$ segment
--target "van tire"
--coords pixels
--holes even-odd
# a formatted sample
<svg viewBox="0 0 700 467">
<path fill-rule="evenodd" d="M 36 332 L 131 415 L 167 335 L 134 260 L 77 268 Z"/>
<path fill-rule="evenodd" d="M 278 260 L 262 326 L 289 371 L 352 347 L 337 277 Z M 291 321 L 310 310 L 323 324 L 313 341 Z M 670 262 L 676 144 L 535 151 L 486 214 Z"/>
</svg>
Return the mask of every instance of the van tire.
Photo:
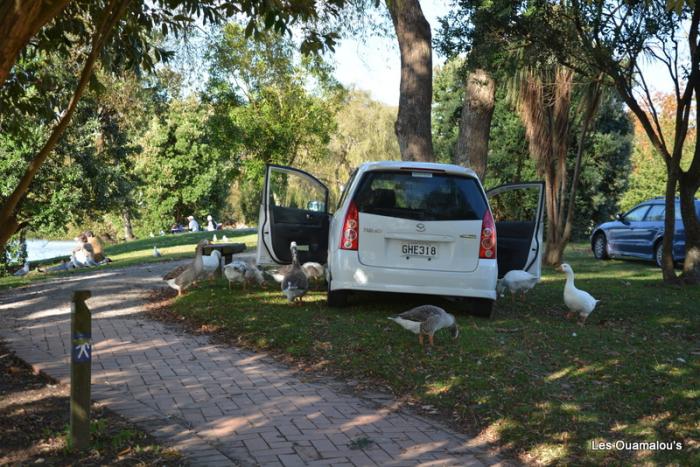
<svg viewBox="0 0 700 467">
<path fill-rule="evenodd" d="M 336 290 L 334 291 L 330 290 L 330 285 L 329 283 L 327 294 L 327 306 L 334 308 L 344 307 L 348 305 L 348 300 L 349 292 L 345 290 Z"/>
<path fill-rule="evenodd" d="M 468 301 L 468 313 L 479 317 L 488 318 L 492 318 L 493 309 L 495 301 L 490 299 L 478 298 L 473 298 Z"/>
</svg>

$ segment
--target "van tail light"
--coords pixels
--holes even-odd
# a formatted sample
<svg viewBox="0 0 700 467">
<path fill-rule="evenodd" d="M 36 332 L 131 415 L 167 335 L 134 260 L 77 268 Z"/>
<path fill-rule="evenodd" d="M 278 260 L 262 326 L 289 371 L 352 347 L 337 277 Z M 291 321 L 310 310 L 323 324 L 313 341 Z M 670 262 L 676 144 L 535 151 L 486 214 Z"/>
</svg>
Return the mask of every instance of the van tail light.
<svg viewBox="0 0 700 467">
<path fill-rule="evenodd" d="M 348 209 L 344 222 L 340 242 L 340 248 L 344 250 L 358 250 L 359 238 L 359 215 L 357 207 L 354 201 L 352 201 Z"/>
<path fill-rule="evenodd" d="M 482 226 L 480 240 L 479 259 L 496 259 L 496 233 L 494 221 L 490 211 L 486 209 L 482 222 Z"/>
</svg>

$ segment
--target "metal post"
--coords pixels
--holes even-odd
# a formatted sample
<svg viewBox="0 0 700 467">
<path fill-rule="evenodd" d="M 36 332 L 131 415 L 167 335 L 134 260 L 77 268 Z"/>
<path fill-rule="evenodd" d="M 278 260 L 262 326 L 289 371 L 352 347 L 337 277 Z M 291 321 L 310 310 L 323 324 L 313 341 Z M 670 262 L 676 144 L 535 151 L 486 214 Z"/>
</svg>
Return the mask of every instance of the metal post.
<svg viewBox="0 0 700 467">
<path fill-rule="evenodd" d="M 84 301 L 91 297 L 90 291 L 84 290 L 74 291 L 72 298 L 71 329 L 71 364 L 70 409 L 70 431 L 73 448 L 81 451 L 88 449 L 90 442 L 91 362 L 91 314 Z"/>
</svg>

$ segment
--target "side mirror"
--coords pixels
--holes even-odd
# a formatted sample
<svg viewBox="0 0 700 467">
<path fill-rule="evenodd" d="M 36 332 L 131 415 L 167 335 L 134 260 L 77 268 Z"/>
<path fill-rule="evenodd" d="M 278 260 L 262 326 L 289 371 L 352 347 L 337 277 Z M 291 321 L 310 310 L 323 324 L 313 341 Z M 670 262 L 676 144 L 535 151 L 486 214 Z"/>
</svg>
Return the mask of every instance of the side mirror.
<svg viewBox="0 0 700 467">
<path fill-rule="evenodd" d="M 624 221 L 624 215 L 621 213 L 617 213 L 615 217 L 616 220 L 622 222 Z"/>
</svg>

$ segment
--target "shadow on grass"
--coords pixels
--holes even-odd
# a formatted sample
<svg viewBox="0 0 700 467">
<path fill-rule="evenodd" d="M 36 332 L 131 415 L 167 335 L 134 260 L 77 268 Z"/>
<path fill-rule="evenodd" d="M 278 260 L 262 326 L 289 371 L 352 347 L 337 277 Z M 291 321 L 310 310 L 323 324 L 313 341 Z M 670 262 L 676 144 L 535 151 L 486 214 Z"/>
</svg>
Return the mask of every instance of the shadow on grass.
<svg viewBox="0 0 700 467">
<path fill-rule="evenodd" d="M 576 272 L 576 285 L 603 300 L 584 328 L 564 318 L 563 298 L 564 276 L 546 268 L 544 280 L 522 303 L 498 302 L 492 321 L 468 316 L 459 303 L 431 297 L 388 294 L 365 294 L 355 297 L 347 309 L 328 309 L 322 292 L 312 292 L 303 307 L 289 306 L 278 291 L 228 291 L 224 283 L 204 285 L 174 303 L 175 311 L 198 322 L 215 325 L 217 330 L 252 347 L 277 351 L 347 377 L 365 379 L 389 388 L 395 393 L 438 408 L 442 414 L 469 431 L 481 433 L 518 453 L 522 460 L 547 465 L 562 463 L 636 463 L 640 462 L 693 464 L 700 462 L 698 450 L 700 407 L 698 403 L 700 380 L 700 318 L 696 312 L 700 289 L 661 286 L 659 270 L 641 263 L 592 261 L 583 253 L 573 253 L 567 258 Z M 456 314 L 463 331 L 459 340 L 453 342 L 445 331 L 436 335 L 436 347 L 428 354 L 419 347 L 416 337 L 385 318 L 422 303 L 432 303 Z M 682 450 L 593 450 L 591 442 L 618 442 L 682 442 Z"/>
</svg>

